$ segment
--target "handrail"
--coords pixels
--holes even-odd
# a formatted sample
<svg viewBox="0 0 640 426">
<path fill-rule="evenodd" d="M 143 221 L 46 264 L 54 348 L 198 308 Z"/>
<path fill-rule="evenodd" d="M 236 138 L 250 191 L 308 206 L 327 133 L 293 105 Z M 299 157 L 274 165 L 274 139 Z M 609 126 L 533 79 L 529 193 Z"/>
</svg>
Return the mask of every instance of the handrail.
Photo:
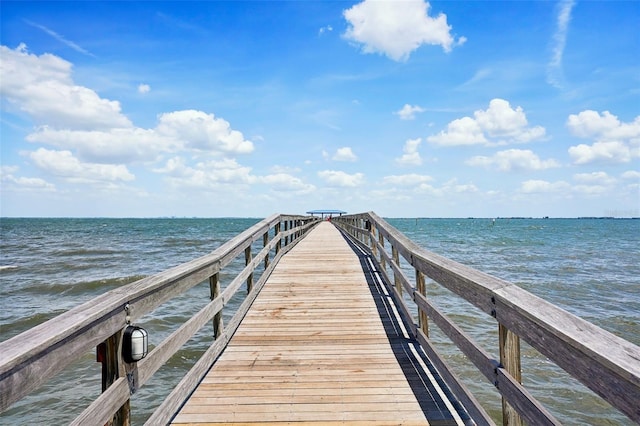
<svg viewBox="0 0 640 426">
<path fill-rule="evenodd" d="M 441 373 L 463 405 L 466 398 L 465 389 L 455 392 L 458 387 L 457 378 L 438 354 L 428 338 L 428 321 L 433 321 L 475 365 L 478 370 L 502 393 L 505 424 L 521 424 L 521 417 L 531 424 L 560 424 L 521 384 L 519 339 L 521 338 L 635 422 L 640 422 L 640 347 L 600 328 L 510 283 L 423 249 L 373 212 L 336 217 L 332 221 L 347 234 L 368 248 L 380 266 L 381 273 L 387 276 L 387 268 L 391 269 L 396 286 L 394 290 L 397 299 L 401 301 L 403 288 L 417 305 L 419 323 L 412 326 L 413 334 L 441 369 Z M 500 361 L 490 356 L 427 298 L 424 291 L 424 276 L 426 276 L 466 300 L 497 320 L 499 331 Z M 400 255 L 416 270 L 415 286 L 404 274 L 400 265 Z M 387 251 L 385 242 L 390 243 L 391 255 Z"/>
<path fill-rule="evenodd" d="M 106 374 L 103 364 L 103 394 L 74 421 L 77 425 L 88 419 L 94 424 L 103 424 L 111 420 L 117 410 L 117 423 L 128 424 L 129 396 L 140 387 L 207 322 L 214 320 L 214 332 L 218 340 L 211 346 L 220 350 L 233 332 L 232 326 L 240 321 L 234 317 L 223 332 L 220 314 L 223 308 L 243 284 L 247 283 L 248 295 L 236 314 L 242 316 L 241 311 L 248 307 L 281 256 L 294 246 L 305 233 L 319 223 L 319 219 L 306 216 L 274 214 L 249 228 L 207 255 L 105 293 L 48 321 L 0 343 L 0 412 L 37 389 L 45 382 L 88 351 L 102 344 L 107 351 L 105 363 L 111 363 Z M 122 331 L 127 325 L 194 286 L 208 280 L 211 287 L 211 302 L 153 349 L 145 359 L 133 364 L 125 364 L 119 349 Z M 218 282 L 218 273 L 243 252 L 245 256 L 245 268 L 221 293 Z M 257 283 L 253 283 L 253 273 L 262 262 L 265 268 Z M 252 244 L 261 238 L 264 246 L 254 258 Z M 275 255 L 270 260 L 270 253 L 275 250 Z M 269 239 L 271 230 L 274 236 Z"/>
</svg>

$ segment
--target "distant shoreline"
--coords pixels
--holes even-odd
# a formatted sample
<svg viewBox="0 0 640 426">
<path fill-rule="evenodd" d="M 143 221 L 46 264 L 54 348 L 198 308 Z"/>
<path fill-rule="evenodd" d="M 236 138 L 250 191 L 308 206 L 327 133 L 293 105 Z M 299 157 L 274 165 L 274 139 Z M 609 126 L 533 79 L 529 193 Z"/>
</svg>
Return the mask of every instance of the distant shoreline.
<svg viewBox="0 0 640 426">
<path fill-rule="evenodd" d="M 98 216 L 94 217 L 88 216 L 55 216 L 51 217 L 43 216 L 0 216 L 0 220 L 9 219 L 42 219 L 51 220 L 58 219 L 91 220 L 213 220 L 211 219 L 220 220 L 237 219 L 244 220 L 261 220 L 265 217 L 250 217 L 234 216 L 212 217 L 169 216 L 147 217 L 118 217 Z M 482 217 L 392 217 L 382 216 L 386 219 L 411 219 L 416 220 L 420 219 L 429 220 L 539 220 L 555 219 L 590 220 L 635 220 L 640 219 L 640 216 L 591 216 L 569 217 L 551 217 L 547 216 L 541 217 L 510 216 Z"/>
</svg>

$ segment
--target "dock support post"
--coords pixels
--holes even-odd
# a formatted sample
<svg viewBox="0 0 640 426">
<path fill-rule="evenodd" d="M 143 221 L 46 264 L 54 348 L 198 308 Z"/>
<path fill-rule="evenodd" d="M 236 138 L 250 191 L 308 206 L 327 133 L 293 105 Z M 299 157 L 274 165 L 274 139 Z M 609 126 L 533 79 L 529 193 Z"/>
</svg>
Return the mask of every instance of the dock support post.
<svg viewBox="0 0 640 426">
<path fill-rule="evenodd" d="M 220 295 L 219 272 L 209 278 L 210 292 L 210 299 L 213 300 Z M 213 322 L 214 338 L 217 339 L 222 335 L 223 327 L 222 310 L 213 316 Z"/>
<path fill-rule="evenodd" d="M 516 380 L 520 383 L 522 382 L 521 372 L 520 343 L 519 336 L 509 330 L 499 322 L 499 338 L 500 362 L 507 372 Z M 519 414 L 507 402 L 503 396 L 502 400 L 503 422 L 503 426 L 521 426 L 524 424 Z"/>
<path fill-rule="evenodd" d="M 121 332 L 119 331 L 111 336 L 98 346 L 98 359 L 102 364 L 102 392 L 104 392 L 120 377 L 124 375 L 124 365 L 120 357 Z M 126 426 L 130 425 L 130 398 L 114 414 L 112 418 L 107 424 L 109 426 Z"/>
<path fill-rule="evenodd" d="M 252 259 L 251 245 L 249 245 L 245 250 L 245 267 L 249 265 L 251 263 Z M 253 271 L 247 278 L 246 282 L 247 286 L 247 294 L 251 293 L 253 286 Z"/>
<path fill-rule="evenodd" d="M 415 271 L 416 285 L 418 292 L 426 298 L 426 292 L 425 277 L 423 273 L 417 269 Z M 429 332 L 428 317 L 426 313 L 421 309 L 419 309 L 419 325 L 425 336 L 429 337 Z"/>
</svg>

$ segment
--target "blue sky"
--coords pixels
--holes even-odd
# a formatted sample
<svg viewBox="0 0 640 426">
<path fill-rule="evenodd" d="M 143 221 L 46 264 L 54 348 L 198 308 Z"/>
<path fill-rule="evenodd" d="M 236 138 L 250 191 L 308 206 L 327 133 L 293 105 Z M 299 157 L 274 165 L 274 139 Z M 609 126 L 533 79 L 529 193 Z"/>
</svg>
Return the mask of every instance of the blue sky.
<svg viewBox="0 0 640 426">
<path fill-rule="evenodd" d="M 374 1 L 335 1 L 241 2 L 0 2 L 1 186 L 1 216 L 103 216 L 126 217 L 185 216 L 265 216 L 275 212 L 298 213 L 321 208 L 359 212 L 372 210 L 389 217 L 602 216 L 640 216 L 640 1 L 593 1 Z"/>
</svg>

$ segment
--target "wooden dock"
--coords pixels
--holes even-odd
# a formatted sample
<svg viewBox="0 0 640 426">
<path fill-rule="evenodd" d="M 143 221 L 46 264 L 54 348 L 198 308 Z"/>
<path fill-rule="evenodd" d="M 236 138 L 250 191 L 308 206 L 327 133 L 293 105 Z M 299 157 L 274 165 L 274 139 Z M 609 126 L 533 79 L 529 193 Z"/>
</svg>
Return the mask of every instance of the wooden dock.
<svg viewBox="0 0 640 426">
<path fill-rule="evenodd" d="M 404 324 L 367 258 L 349 243 L 331 223 L 323 222 L 315 228 L 279 262 L 223 353 L 175 418 L 172 424 L 257 424 L 271 422 L 292 424 L 318 422 L 325 424 L 374 424 L 449 425 L 464 424 L 446 392 L 436 380 L 420 347 L 409 338 Z"/>
<path fill-rule="evenodd" d="M 274 214 L 258 222 L 206 255 L 104 293 L 0 344 L 0 414 L 31 393 L 42 392 L 44 383 L 55 376 L 71 383 L 88 383 L 88 378 L 69 367 L 94 350 L 101 365 L 102 392 L 86 406 L 73 401 L 64 407 L 77 417 L 69 424 L 131 425 L 133 411 L 146 408 L 146 425 L 260 424 L 397 425 L 496 425 L 496 421 L 465 385 L 429 333 L 435 326 L 500 394 L 502 401 L 502 425 L 509 426 L 562 424 L 526 387 L 526 372 L 521 361 L 520 339 L 636 423 L 640 424 L 640 348 L 510 283 L 421 248 L 374 212 L 335 216 L 330 223 L 313 216 Z M 202 353 L 159 405 L 135 408 L 133 395 L 160 371 L 200 331 L 211 337 L 198 340 Z M 498 333 L 493 347 L 481 347 L 464 329 L 465 318 L 452 317 L 427 294 L 427 284 L 440 286 L 494 320 Z M 199 286 L 196 312 L 191 312 L 167 334 L 147 321 L 153 312 Z M 124 342 L 131 327 L 146 330 L 153 346 L 143 357 L 133 361 Z M 209 291 L 210 299 L 200 297 Z"/>
</svg>

